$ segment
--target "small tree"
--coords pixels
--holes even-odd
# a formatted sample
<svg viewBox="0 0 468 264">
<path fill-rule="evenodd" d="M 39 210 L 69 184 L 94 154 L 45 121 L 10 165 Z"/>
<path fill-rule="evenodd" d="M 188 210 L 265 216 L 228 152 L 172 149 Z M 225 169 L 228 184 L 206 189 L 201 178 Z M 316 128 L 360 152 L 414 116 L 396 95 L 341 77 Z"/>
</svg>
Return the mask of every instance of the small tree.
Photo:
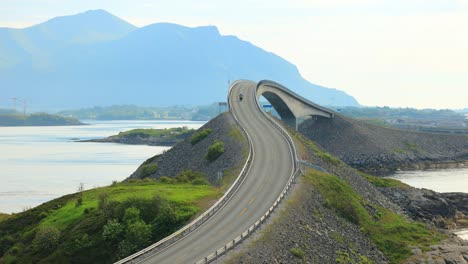
<svg viewBox="0 0 468 264">
<path fill-rule="evenodd" d="M 104 239 L 110 241 L 114 241 L 119 239 L 122 235 L 124 228 L 124 226 L 123 225 L 119 223 L 117 219 L 112 219 L 114 220 L 108 220 L 107 224 L 103 226 L 103 232 L 102 234 Z"/>
<path fill-rule="evenodd" d="M 210 146 L 208 148 L 207 155 L 206 153 L 205 157 L 209 162 L 213 162 L 215 160 L 224 153 L 224 143 L 218 140 L 214 140 L 216 141 Z"/>
<path fill-rule="evenodd" d="M 80 183 L 80 184 L 78 188 L 78 198 L 76 202 L 76 207 L 78 207 L 82 205 L 83 201 L 84 184 L 85 183 Z"/>
<path fill-rule="evenodd" d="M 151 238 L 151 225 L 145 224 L 145 222 L 141 220 L 137 220 L 137 221 L 127 224 L 126 230 L 125 232 L 126 240 L 138 248 L 145 247 L 150 240 Z"/>
<path fill-rule="evenodd" d="M 123 217 L 123 222 L 127 224 L 127 225 L 129 224 L 137 221 L 140 220 L 140 210 L 134 207 L 131 207 L 126 209 Z"/>
</svg>

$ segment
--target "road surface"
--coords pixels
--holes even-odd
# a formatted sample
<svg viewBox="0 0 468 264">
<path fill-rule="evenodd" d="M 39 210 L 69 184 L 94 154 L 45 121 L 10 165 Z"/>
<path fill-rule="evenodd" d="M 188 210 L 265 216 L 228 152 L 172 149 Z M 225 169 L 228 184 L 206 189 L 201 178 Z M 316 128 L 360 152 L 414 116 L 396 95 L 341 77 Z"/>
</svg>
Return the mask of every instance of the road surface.
<svg viewBox="0 0 468 264">
<path fill-rule="evenodd" d="M 245 179 L 230 201 L 202 226 L 174 244 L 143 261 L 142 263 L 174 264 L 181 263 L 193 263 L 212 253 L 237 237 L 262 216 L 270 207 L 278 197 L 294 170 L 293 157 L 287 141 L 273 125 L 267 121 L 256 105 L 256 83 L 245 81 L 235 83 L 229 99 L 232 113 L 237 117 L 240 124 L 251 137 L 254 151 L 254 155 L 250 170 Z M 241 92 L 244 96 L 243 101 L 238 100 Z"/>
</svg>

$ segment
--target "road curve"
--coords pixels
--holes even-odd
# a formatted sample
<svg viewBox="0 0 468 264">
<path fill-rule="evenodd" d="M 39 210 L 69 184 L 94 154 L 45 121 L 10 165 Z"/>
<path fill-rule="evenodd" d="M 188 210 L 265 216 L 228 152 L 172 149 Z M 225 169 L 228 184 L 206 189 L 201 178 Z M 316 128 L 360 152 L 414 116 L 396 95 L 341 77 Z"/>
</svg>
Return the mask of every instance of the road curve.
<svg viewBox="0 0 468 264">
<path fill-rule="evenodd" d="M 294 170 L 294 158 L 288 142 L 280 132 L 267 120 L 256 104 L 256 83 L 248 81 L 240 81 L 233 84 L 232 90 L 228 99 L 230 103 L 232 114 L 236 116 L 240 124 L 250 136 L 253 144 L 254 154 L 250 169 L 244 181 L 229 202 L 205 223 L 190 234 L 154 255 L 139 263 L 175 264 L 180 263 L 193 263 L 205 257 L 234 239 L 252 225 L 269 209 L 283 189 Z M 241 92 L 244 96 L 243 101 L 238 100 Z"/>
</svg>

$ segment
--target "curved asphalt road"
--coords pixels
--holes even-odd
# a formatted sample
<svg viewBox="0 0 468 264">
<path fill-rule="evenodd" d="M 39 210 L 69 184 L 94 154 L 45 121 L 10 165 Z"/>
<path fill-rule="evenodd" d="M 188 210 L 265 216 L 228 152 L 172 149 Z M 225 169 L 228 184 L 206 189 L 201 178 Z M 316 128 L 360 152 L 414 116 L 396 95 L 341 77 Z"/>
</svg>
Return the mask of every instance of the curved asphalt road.
<svg viewBox="0 0 468 264">
<path fill-rule="evenodd" d="M 235 83 L 230 97 L 231 111 L 238 119 L 240 123 L 251 137 L 254 150 L 254 156 L 250 171 L 238 190 L 227 204 L 203 225 L 184 238 L 142 262 L 143 263 L 173 264 L 182 263 L 193 263 L 212 253 L 237 237 L 262 216 L 275 201 L 283 189 L 293 171 L 293 158 L 287 141 L 277 129 L 267 121 L 256 105 L 256 83 L 243 81 Z M 245 94 L 243 100 L 239 101 L 239 93 Z"/>
</svg>

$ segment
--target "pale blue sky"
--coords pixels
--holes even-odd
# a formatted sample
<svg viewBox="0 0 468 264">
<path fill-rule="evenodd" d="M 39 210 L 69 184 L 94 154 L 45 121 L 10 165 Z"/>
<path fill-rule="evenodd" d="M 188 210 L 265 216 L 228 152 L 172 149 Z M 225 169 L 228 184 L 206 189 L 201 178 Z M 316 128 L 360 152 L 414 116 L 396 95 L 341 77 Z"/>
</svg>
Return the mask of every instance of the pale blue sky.
<svg viewBox="0 0 468 264">
<path fill-rule="evenodd" d="M 243 39 L 281 56 L 297 65 L 302 75 L 311 82 L 343 90 L 354 96 L 364 105 L 370 105 L 427 108 L 468 108 L 468 0 L 295 0 L 283 1 L 241 0 L 233 1 L 211 0 L 204 1 L 128 0 L 0 0 L 0 27 L 24 27 L 39 23 L 56 16 L 69 15 L 92 9 L 104 9 L 138 26 L 159 22 L 172 22 L 188 26 L 217 25 L 222 34 L 236 35 Z"/>
</svg>

